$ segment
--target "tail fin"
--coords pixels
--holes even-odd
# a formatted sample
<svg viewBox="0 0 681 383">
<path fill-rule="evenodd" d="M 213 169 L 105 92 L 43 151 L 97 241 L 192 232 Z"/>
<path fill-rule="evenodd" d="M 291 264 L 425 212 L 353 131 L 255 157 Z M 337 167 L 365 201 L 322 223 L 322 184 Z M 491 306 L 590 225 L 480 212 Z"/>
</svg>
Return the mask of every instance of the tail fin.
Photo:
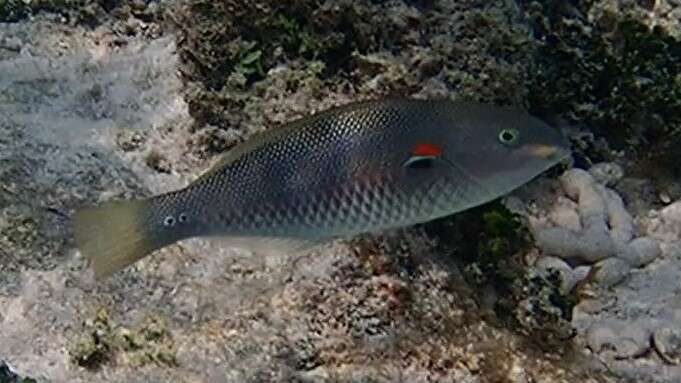
<svg viewBox="0 0 681 383">
<path fill-rule="evenodd" d="M 110 202 L 98 207 L 85 208 L 76 212 L 74 219 L 74 230 L 76 245 L 81 252 L 89 261 L 98 279 L 109 275 L 137 261 L 162 245 L 149 236 L 144 224 L 143 215 L 148 206 L 149 202 L 145 200 Z"/>
</svg>

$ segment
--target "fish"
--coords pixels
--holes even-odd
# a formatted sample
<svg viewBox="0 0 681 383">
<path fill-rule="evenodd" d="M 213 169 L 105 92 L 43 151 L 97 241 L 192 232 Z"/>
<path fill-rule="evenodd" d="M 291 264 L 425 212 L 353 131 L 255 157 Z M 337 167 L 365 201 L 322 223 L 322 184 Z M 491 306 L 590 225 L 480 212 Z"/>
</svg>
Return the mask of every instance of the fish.
<svg viewBox="0 0 681 383">
<path fill-rule="evenodd" d="M 265 241 L 280 242 L 282 251 L 295 248 L 304 249 L 333 240 L 397 229 L 431 221 L 486 203 L 509 193 L 570 156 L 571 152 L 566 138 L 557 130 L 519 108 L 447 99 L 389 98 L 355 102 L 331 108 L 255 134 L 223 155 L 214 166 L 184 188 L 147 198 L 106 202 L 99 206 L 84 207 L 76 211 L 73 221 L 76 246 L 89 262 L 97 278 L 109 276 L 157 250 L 185 239 L 197 237 L 219 237 L 246 247 Z"/>
</svg>

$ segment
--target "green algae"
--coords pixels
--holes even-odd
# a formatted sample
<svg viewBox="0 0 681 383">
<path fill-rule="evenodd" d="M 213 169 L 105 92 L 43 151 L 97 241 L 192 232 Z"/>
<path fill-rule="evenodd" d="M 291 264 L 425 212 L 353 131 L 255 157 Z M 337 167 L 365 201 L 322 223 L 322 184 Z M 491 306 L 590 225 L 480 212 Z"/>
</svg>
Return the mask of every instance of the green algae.
<svg viewBox="0 0 681 383">
<path fill-rule="evenodd" d="M 672 166 L 681 154 L 678 148 L 681 143 L 681 87 L 678 80 L 681 75 L 681 41 L 667 29 L 659 25 L 651 25 L 638 14 L 633 6 L 630 10 L 616 12 L 607 8 L 596 13 L 597 3 L 579 0 L 573 8 L 555 1 L 541 2 L 528 2 L 526 12 L 532 21 L 534 33 L 540 42 L 534 67 L 535 76 L 532 81 L 529 101 L 534 108 L 552 110 L 574 123 L 589 127 L 596 134 L 605 137 L 613 148 L 631 151 L 633 157 L 652 166 L 663 167 L 678 173 L 678 167 Z"/>
<path fill-rule="evenodd" d="M 151 315 L 146 318 L 142 324 L 133 330 L 116 324 L 112 321 L 106 309 L 100 309 L 92 320 L 88 320 L 84 325 L 86 334 L 72 346 L 69 352 L 73 363 L 90 370 L 96 370 L 109 363 L 122 361 L 134 366 L 143 366 L 149 364 L 156 364 L 170 367 L 177 366 L 176 349 L 170 333 L 164 321 L 159 317 Z"/>
<path fill-rule="evenodd" d="M 92 0 L 0 0 L 0 22 L 19 22 L 28 18 L 40 15 L 57 16 L 59 21 L 70 25 L 79 25 L 91 28 L 96 28 L 112 18 L 125 21 L 132 17 L 147 22 L 161 21 L 164 13 L 161 6 L 150 7 L 147 1 L 124 0 L 126 1 Z M 132 28 L 120 26 L 120 31 L 130 34 L 138 32 Z"/>
<path fill-rule="evenodd" d="M 113 7 L 110 2 L 105 1 L 71 0 L 34 0 L 30 1 L 18 0 L 0 0 L 0 21 L 5 22 L 16 22 L 33 15 L 44 13 L 56 14 L 79 23 L 88 24 L 93 26 L 99 22 L 97 14 L 111 11 Z"/>
<path fill-rule="evenodd" d="M 181 71 L 187 87 L 185 98 L 195 122 L 195 131 L 208 130 L 249 132 L 255 127 L 262 128 L 263 116 L 270 116 L 268 101 L 299 95 L 298 108 L 311 96 L 317 104 L 335 93 L 351 94 L 355 98 L 378 97 L 390 94 L 408 94 L 421 91 L 438 95 L 459 94 L 464 98 L 517 104 L 521 102 L 526 74 L 520 63 L 529 57 L 531 49 L 528 32 L 513 18 L 514 11 L 505 4 L 468 0 L 462 4 L 439 1 L 361 3 L 345 0 L 332 3 L 309 0 L 267 1 L 248 2 L 192 0 L 174 10 L 172 18 L 178 30 L 178 50 L 181 60 Z M 284 87 L 275 79 L 282 76 L 300 77 L 305 71 L 310 80 Z M 321 70 L 313 74 L 304 69 L 311 62 L 318 62 Z M 486 39 L 474 38 L 477 33 L 485 33 Z M 210 146 L 227 148 L 235 143 Z M 279 109 L 288 110 L 292 106 L 280 105 Z"/>
<path fill-rule="evenodd" d="M 562 347 L 563 341 L 571 335 L 573 331 L 570 325 L 572 310 L 577 301 L 573 295 L 561 293 L 559 274 L 544 276 L 526 264 L 525 257 L 532 249 L 533 241 L 525 223 L 520 216 L 511 212 L 498 200 L 427 225 L 428 230 L 440 239 L 441 250 L 457 260 L 461 265 L 465 279 L 473 289 L 482 290 L 491 287 L 495 293 L 496 297 L 492 308 L 500 324 L 512 330 L 525 335 L 543 347 Z"/>
<path fill-rule="evenodd" d="M 518 216 L 507 210 L 499 201 L 468 210 L 448 219 L 436 222 L 433 225 L 438 237 L 442 239 L 444 245 L 455 250 L 454 255 L 464 263 L 467 268 L 477 270 L 485 278 L 468 281 L 474 284 L 485 283 L 491 281 L 504 285 L 515 279 L 522 271 L 522 267 L 516 263 L 513 256 L 525 253 L 531 247 L 531 239 L 528 231 Z"/>
<path fill-rule="evenodd" d="M 145 164 L 150 168 L 158 172 L 163 173 L 170 173 L 170 168 L 167 162 L 165 155 L 159 151 L 154 149 L 151 149 L 144 158 Z"/>
<path fill-rule="evenodd" d="M 95 318 L 86 322 L 85 325 L 87 335 L 77 342 L 70 351 L 72 361 L 82 367 L 90 369 L 97 369 L 112 359 L 113 344 L 115 339 L 112 325 L 107 310 L 101 309 L 96 314 Z"/>
</svg>

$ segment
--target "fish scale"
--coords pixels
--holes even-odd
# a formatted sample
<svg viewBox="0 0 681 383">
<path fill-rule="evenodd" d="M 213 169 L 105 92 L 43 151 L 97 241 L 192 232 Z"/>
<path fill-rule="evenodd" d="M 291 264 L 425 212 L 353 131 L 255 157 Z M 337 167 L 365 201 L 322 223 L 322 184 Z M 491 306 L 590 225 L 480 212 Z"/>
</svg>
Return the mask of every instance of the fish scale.
<svg viewBox="0 0 681 383">
<path fill-rule="evenodd" d="M 211 169 L 185 188 L 143 200 L 112 203 L 80 210 L 74 220 L 77 246 L 92 262 L 96 275 L 106 275 L 131 263 L 156 249 L 186 238 L 201 236 L 218 236 L 230 238 L 274 238 L 320 242 L 329 239 L 385 230 L 429 221 L 490 201 L 520 186 L 569 155 L 568 145 L 559 132 L 521 110 L 485 104 L 438 100 L 387 99 L 355 103 L 321 112 L 255 135 L 225 154 Z"/>
</svg>

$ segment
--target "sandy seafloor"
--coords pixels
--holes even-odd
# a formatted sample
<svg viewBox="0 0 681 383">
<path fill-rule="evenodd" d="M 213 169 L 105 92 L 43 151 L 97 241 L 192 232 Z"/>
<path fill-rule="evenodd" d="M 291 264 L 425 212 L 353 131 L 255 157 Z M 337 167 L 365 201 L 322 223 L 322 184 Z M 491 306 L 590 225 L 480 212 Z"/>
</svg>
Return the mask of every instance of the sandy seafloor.
<svg viewBox="0 0 681 383">
<path fill-rule="evenodd" d="M 173 245 L 98 284 L 72 244 L 69 217 L 80 204 L 159 193 L 185 186 L 215 159 L 198 155 L 184 85 L 179 78 L 179 60 L 174 32 L 128 37 L 121 44 L 112 23 L 103 23 L 94 29 L 63 24 L 58 17 L 41 16 L 0 25 L 0 360 L 12 369 L 5 379 L 15 374 L 46 382 L 398 382 L 634 382 L 681 382 L 681 202 L 665 197 L 662 205 L 640 190 L 646 179 L 628 177 L 626 165 L 600 164 L 589 171 L 573 170 L 541 177 L 504 199 L 506 206 L 526 217 L 537 243 L 531 254 L 537 269 L 552 267 L 561 271 L 566 285 L 573 286 L 593 270 L 593 284 L 573 310 L 571 325 L 577 334 L 568 340 L 570 351 L 543 350 L 530 344 L 526 336 L 488 320 L 469 287 L 451 288 L 452 284 L 466 284 L 456 264 L 431 262 L 431 240 L 419 230 L 407 230 L 374 254 L 377 258 L 395 256 L 424 259 L 407 278 L 398 272 L 366 272 L 365 262 L 347 242 L 335 242 L 304 256 L 262 257 L 218 243 L 192 240 Z M 283 100 L 281 95 L 263 96 L 261 110 L 272 112 L 274 121 L 305 111 L 305 105 L 328 106 L 354 99 L 340 87 L 315 104 L 316 96 L 300 91 Z M 414 92 L 418 97 L 444 92 L 435 83 Z M 560 257 L 589 259 L 579 268 L 562 261 Z M 417 301 L 401 312 L 404 289 Z M 380 70 L 363 86 L 372 87 L 384 80 Z M 73 355 L 87 355 L 91 360 L 78 365 Z M 267 73 L 276 89 L 277 70 Z M 588 245 L 576 249 L 570 237 Z"/>
</svg>

